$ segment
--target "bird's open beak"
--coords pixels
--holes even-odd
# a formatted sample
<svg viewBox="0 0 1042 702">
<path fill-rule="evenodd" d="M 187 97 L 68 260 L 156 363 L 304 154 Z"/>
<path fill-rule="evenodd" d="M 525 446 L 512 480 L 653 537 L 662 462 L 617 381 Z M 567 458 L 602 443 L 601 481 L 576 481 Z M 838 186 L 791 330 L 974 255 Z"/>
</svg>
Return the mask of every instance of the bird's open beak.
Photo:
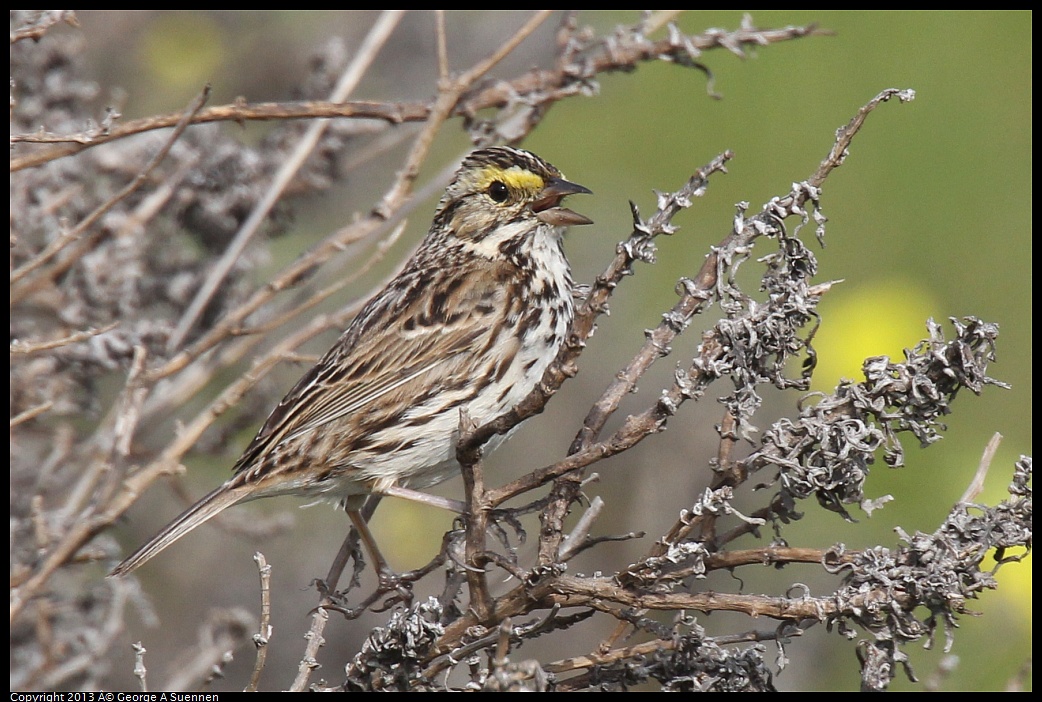
<svg viewBox="0 0 1042 702">
<path fill-rule="evenodd" d="M 588 188 L 559 178 L 554 178 L 547 183 L 536 201 L 530 207 L 540 221 L 555 226 L 567 226 L 593 224 L 592 220 L 569 209 L 559 206 L 564 197 L 574 194 L 593 194 Z"/>
</svg>

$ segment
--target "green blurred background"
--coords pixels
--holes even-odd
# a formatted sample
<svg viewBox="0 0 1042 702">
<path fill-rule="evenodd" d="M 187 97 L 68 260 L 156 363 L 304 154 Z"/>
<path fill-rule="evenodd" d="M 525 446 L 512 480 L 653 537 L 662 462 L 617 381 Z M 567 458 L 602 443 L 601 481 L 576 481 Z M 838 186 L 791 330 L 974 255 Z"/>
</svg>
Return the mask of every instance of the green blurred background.
<svg viewBox="0 0 1042 702">
<path fill-rule="evenodd" d="M 574 205 L 598 224 L 573 233 L 567 246 L 580 280 L 591 280 L 629 231 L 628 199 L 651 213 L 655 190 L 676 190 L 693 170 L 727 148 L 736 152 L 727 176 L 713 178 L 707 196 L 677 218 L 681 232 L 660 244 L 659 262 L 627 280 L 584 358 L 580 375 L 537 420 L 489 461 L 502 480 L 561 456 L 587 407 L 674 300 L 675 279 L 695 272 L 705 254 L 729 229 L 736 201 L 750 201 L 753 210 L 811 174 L 832 144 L 835 130 L 884 88 L 913 88 L 918 98 L 910 104 L 887 103 L 875 112 L 856 139 L 847 162 L 825 184 L 822 204 L 829 221 L 825 250 L 814 245 L 824 279 L 845 279 L 823 301 L 816 388 L 827 390 L 841 377 L 857 378 L 863 357 L 900 352 L 925 336 L 925 320 L 967 315 L 999 323 L 1002 332 L 991 374 L 1013 386 L 958 397 L 945 440 L 925 452 L 908 443 L 908 467 L 893 472 L 879 465 L 869 480 L 869 497 L 892 493 L 897 500 L 857 525 L 807 504 L 808 518 L 784 529 L 791 545 L 899 546 L 894 529 L 933 531 L 965 489 L 993 432 L 1005 435 L 980 502 L 1001 501 L 1016 456 L 1031 453 L 1031 160 L 1031 12 L 892 12 L 770 11 L 752 15 L 757 27 L 814 23 L 835 33 L 761 48 L 747 61 L 720 50 L 704 55 L 722 100 L 709 98 L 703 73 L 660 62 L 601 78 L 599 96 L 559 102 L 525 145 L 595 192 Z M 207 81 L 214 85 L 213 105 L 242 96 L 251 101 L 289 100 L 310 51 L 337 34 L 356 46 L 375 13 L 81 12 L 93 72 L 106 88 L 123 88 L 127 117 L 179 110 Z M 720 408 L 710 398 L 684 409 L 666 434 L 597 469 L 603 479 L 589 493 L 603 495 L 610 506 L 599 533 L 641 528 L 657 535 L 704 486 Z M 1031 565 L 1000 571 L 1001 589 L 968 604 L 985 616 L 961 618 L 953 652 L 961 661 L 941 689 L 1001 690 L 1031 656 Z M 293 593 L 280 603 L 287 662 L 300 654 L 298 636 L 314 597 L 305 587 L 312 573 L 323 572 L 343 529 L 342 515 L 308 509 L 280 542 L 302 561 L 276 570 L 276 586 Z M 417 11 L 405 21 L 393 66 L 360 85 L 356 99 L 423 99 L 429 96 L 434 64 L 433 14 Z M 857 689 L 854 645 L 818 628 L 788 647 L 793 664 L 775 679 L 780 689 Z M 372 183 L 347 182 L 298 213 L 295 234 L 276 249 L 292 257 L 382 191 L 389 181 L 374 177 Z M 525 20 L 525 13 L 449 13 L 447 19 L 453 68 L 487 52 Z M 402 547 L 397 567 L 416 567 L 432 544 L 416 543 L 414 557 L 401 534 L 429 530 L 434 547 L 451 517 L 385 504 L 376 518 L 377 538 Z M 254 607 L 250 549 L 226 537 L 212 542 L 215 562 L 242 561 L 242 589 L 225 582 L 215 601 Z M 811 571 L 791 568 L 779 573 L 743 574 L 745 591 L 783 594 L 789 582 L 807 582 L 816 596 L 835 586 Z M 706 319 L 696 325 L 626 407 L 645 407 L 676 363 L 690 357 Z M 533 50 L 496 71 L 501 78 L 551 59 L 553 21 L 529 41 Z M 739 26 L 740 12 L 689 12 L 677 21 L 686 33 Z M 602 33 L 638 20 L 636 12 L 588 12 L 579 18 Z M 435 147 L 444 164 L 469 146 L 458 124 L 449 123 Z M 921 679 L 935 674 L 944 638 L 930 652 L 911 646 L 912 663 Z M 759 425 L 791 412 L 795 396 L 770 396 Z M 433 201 L 413 215 L 402 254 L 422 236 Z M 221 479 L 222 465 L 190 483 L 202 493 Z M 709 624 L 745 630 L 749 622 L 713 617 Z M 898 673 L 893 690 L 922 689 Z M 204 610 L 188 601 L 181 613 L 189 618 Z M 737 590 L 741 584 L 724 578 L 712 586 Z M 651 523 L 633 524 L 631 515 L 655 515 Z M 676 501 L 663 501 L 661 487 L 669 486 Z M 453 481 L 440 490 L 455 495 L 460 484 Z M 145 627 L 131 633 L 135 640 L 151 636 Z M 173 650 L 192 641 L 171 636 Z M 645 546 L 618 550 L 620 560 Z"/>
</svg>

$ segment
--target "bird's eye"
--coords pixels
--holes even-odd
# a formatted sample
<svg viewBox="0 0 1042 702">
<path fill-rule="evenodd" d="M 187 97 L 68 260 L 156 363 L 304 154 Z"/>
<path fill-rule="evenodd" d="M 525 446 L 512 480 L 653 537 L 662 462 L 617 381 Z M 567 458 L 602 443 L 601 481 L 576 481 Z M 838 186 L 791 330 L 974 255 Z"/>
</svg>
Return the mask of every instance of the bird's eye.
<svg viewBox="0 0 1042 702">
<path fill-rule="evenodd" d="M 489 186 L 488 193 L 492 200 L 498 203 L 506 201 L 509 195 L 509 190 L 503 182 L 497 180 L 492 182 Z"/>
</svg>

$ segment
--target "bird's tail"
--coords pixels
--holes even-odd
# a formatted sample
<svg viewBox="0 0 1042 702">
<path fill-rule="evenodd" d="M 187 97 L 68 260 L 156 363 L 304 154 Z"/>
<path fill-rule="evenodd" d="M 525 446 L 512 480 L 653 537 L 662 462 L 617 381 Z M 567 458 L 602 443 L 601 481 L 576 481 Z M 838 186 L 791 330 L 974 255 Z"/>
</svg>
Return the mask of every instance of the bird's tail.
<svg viewBox="0 0 1042 702">
<path fill-rule="evenodd" d="M 108 577 L 118 577 L 125 576 L 145 563 L 179 539 L 191 531 L 209 520 L 225 509 L 249 497 L 252 491 L 248 488 L 227 482 L 207 495 L 179 516 L 148 542 L 114 568 Z"/>
</svg>

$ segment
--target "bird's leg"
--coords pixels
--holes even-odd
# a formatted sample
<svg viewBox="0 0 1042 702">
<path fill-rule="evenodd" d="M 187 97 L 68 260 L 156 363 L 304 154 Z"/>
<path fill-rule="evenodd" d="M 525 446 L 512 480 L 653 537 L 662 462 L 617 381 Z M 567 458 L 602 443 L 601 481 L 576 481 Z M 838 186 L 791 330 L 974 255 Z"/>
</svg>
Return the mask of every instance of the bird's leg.
<svg viewBox="0 0 1042 702">
<path fill-rule="evenodd" d="M 394 485 L 380 487 L 373 490 L 373 494 L 396 497 L 462 514 L 467 514 L 466 504 L 461 501 L 433 495 L 419 491 Z"/>
<path fill-rule="evenodd" d="M 399 577 L 389 566 L 386 560 L 382 555 L 368 526 L 366 517 L 360 508 L 355 508 L 349 500 L 345 505 L 345 509 L 367 552 L 372 560 L 382 588 L 389 590 L 395 589 L 398 585 Z M 432 495 L 419 491 L 394 485 L 373 487 L 371 495 L 375 497 L 392 496 L 466 515 L 467 509 L 464 502 Z"/>
<path fill-rule="evenodd" d="M 347 513 L 351 521 L 372 561 L 380 582 L 381 587 L 391 586 L 387 589 L 394 589 L 391 585 L 397 581 L 397 575 L 388 565 L 381 553 L 371 532 L 368 527 L 366 519 L 359 509 L 347 509 Z"/>
</svg>

